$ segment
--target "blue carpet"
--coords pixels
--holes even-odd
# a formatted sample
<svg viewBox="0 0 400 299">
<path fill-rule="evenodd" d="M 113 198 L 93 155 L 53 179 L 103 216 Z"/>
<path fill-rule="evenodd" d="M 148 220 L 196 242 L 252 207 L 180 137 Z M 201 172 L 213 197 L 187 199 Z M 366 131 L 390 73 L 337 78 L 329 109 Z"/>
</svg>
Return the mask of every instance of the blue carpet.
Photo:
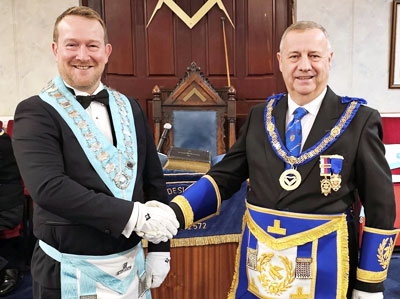
<svg viewBox="0 0 400 299">
<path fill-rule="evenodd" d="M 23 278 L 18 287 L 15 291 L 8 296 L 4 297 L 0 297 L 2 298 L 11 299 L 31 299 L 33 298 L 32 293 L 32 280 L 30 272 L 25 272 Z"/>
<path fill-rule="evenodd" d="M 385 288 L 384 295 L 384 299 L 400 299 L 400 253 L 396 253 L 398 254 L 393 254 L 388 273 L 388 277 L 384 283 Z M 22 281 L 20 285 L 17 290 L 10 295 L 2 298 L 9 299 L 32 299 L 32 279 L 30 273 L 26 272 Z"/>
</svg>

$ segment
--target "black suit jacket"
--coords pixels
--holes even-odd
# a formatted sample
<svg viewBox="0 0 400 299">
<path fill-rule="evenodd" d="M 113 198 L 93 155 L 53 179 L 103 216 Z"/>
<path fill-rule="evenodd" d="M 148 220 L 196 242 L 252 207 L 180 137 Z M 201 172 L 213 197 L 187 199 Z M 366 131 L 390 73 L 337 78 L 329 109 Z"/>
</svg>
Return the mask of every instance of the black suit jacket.
<svg viewBox="0 0 400 299">
<path fill-rule="evenodd" d="M 21 102 L 16 109 L 14 126 L 13 141 L 15 156 L 23 178 L 35 204 L 34 209 L 33 227 L 35 236 L 64 253 L 88 255 L 105 255 L 120 252 L 135 246 L 141 239 L 133 232 L 129 240 L 121 234 L 131 215 L 134 201 L 144 202 L 152 200 L 156 200 L 167 203 L 168 199 L 162 171 L 152 136 L 143 112 L 137 101 L 130 99 L 136 130 L 138 149 L 138 171 L 132 201 L 115 198 L 94 170 L 72 131 L 55 109 L 37 96 L 35 96 Z M 59 264 L 46 255 L 37 245 L 32 258 L 32 278 L 44 286 L 59 289 Z M 169 242 L 157 245 L 149 244 L 149 251 L 169 251 Z"/>
<path fill-rule="evenodd" d="M 265 129 L 264 118 L 264 111 L 266 104 L 260 104 L 251 109 L 247 121 L 241 130 L 237 141 L 222 161 L 211 169 L 209 173 L 218 184 L 222 199 L 227 199 L 240 188 L 240 184 L 246 179 L 250 178 L 250 189 L 247 199 L 249 203 L 262 207 L 294 212 L 311 213 L 343 213 L 356 202 L 358 192 L 366 214 L 366 226 L 384 229 L 392 229 L 395 217 L 395 202 L 390 170 L 384 155 L 384 146 L 382 142 L 382 129 L 380 116 L 377 111 L 362 105 L 341 137 L 322 154 L 327 155 L 339 154 L 344 157 L 343 166 L 341 174 L 342 180 L 341 188 L 336 192 L 332 191 L 327 197 L 321 193 L 320 181 L 319 156 L 297 168 L 301 175 L 302 181 L 299 187 L 292 191 L 286 191 L 279 185 L 279 178 L 285 168 L 285 164 L 275 153 L 269 142 Z M 303 152 L 311 147 L 332 129 L 348 105 L 342 104 L 341 99 L 329 87 L 312 128 L 303 148 Z M 350 288 L 355 284 L 357 289 L 373 292 L 382 290 L 382 284 L 367 284 L 355 281 L 355 273 L 357 262 L 357 222 L 349 223 L 350 255 L 351 259 Z M 287 95 L 277 103 L 273 113 L 279 134 L 284 141 L 287 105 Z"/>
</svg>

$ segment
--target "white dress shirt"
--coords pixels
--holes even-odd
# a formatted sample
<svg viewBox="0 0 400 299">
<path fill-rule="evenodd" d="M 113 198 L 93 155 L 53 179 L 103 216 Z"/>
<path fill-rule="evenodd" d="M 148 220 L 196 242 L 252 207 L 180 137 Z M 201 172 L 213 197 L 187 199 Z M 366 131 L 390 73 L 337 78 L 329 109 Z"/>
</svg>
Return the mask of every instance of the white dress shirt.
<svg viewBox="0 0 400 299">
<path fill-rule="evenodd" d="M 97 127 L 110 142 L 113 143 L 113 139 L 112 135 L 110 118 L 108 114 L 107 107 L 102 103 L 96 101 L 92 101 L 86 109 L 86 111 L 95 123 Z M 78 90 L 69 85 L 64 81 L 64 84 L 68 87 L 74 90 L 76 96 L 90 96 L 91 94 L 84 92 Z M 104 89 L 104 85 L 100 82 L 98 88 L 94 91 L 92 95 L 95 95 Z"/>
</svg>

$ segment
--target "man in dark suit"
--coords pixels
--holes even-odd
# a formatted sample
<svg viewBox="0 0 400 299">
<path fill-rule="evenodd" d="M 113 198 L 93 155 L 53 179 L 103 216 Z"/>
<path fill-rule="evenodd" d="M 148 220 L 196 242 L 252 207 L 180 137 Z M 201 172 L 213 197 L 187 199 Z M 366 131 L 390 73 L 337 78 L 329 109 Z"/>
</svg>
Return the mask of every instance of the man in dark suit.
<svg viewBox="0 0 400 299">
<path fill-rule="evenodd" d="M 21 237 L 19 236 L 5 236 L 5 232 L 9 232 L 17 227 L 22 222 L 24 207 L 24 190 L 21 177 L 16 163 L 11 144 L 11 138 L 1 127 L 0 129 L 0 296 L 5 296 L 14 291 L 17 287 L 23 265 L 21 255 L 21 251 L 23 251 Z M 4 238 L 1 237 L 4 234 Z"/>
<path fill-rule="evenodd" d="M 182 227 L 187 227 L 207 216 L 218 212 L 220 200 L 227 199 L 239 189 L 241 182 L 249 178 L 250 188 L 247 198 L 247 209 L 243 221 L 243 233 L 237 256 L 235 273 L 229 298 L 351 298 L 382 298 L 383 283 L 398 230 L 393 229 L 395 214 L 395 202 L 390 170 L 385 159 L 380 116 L 376 110 L 364 106 L 365 100 L 338 96 L 327 85 L 333 55 L 325 28 L 313 22 L 299 22 L 289 27 L 283 35 L 277 56 L 288 94 L 280 94 L 268 98 L 267 103 L 253 107 L 236 143 L 222 161 L 211 169 L 206 176 L 180 196 L 176 197 L 171 204 Z M 358 263 L 357 219 L 354 214 L 359 198 L 365 207 L 366 221 L 360 259 Z"/>
<path fill-rule="evenodd" d="M 148 123 L 138 102 L 103 85 L 100 81 L 105 65 L 111 52 L 111 46 L 108 42 L 104 22 L 96 12 L 86 7 L 72 7 L 59 16 L 55 22 L 52 47 L 59 73 L 39 94 L 21 102 L 16 109 L 13 139 L 14 152 L 24 180 L 34 202 L 34 233 L 39 241 L 35 247 L 32 260 L 33 291 L 36 298 L 151 298 L 149 288 L 158 287 L 165 278 L 169 270 L 169 240 L 177 231 L 178 223 L 174 213 L 167 205 L 167 195 L 162 171 Z M 145 260 L 141 244 L 142 236 L 149 241 L 148 254 Z"/>
</svg>

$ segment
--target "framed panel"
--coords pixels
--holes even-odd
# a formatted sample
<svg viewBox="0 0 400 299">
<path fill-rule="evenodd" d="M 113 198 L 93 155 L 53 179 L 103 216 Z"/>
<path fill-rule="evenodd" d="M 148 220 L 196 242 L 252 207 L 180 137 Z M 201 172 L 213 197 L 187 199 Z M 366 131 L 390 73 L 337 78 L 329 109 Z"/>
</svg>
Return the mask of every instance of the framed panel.
<svg viewBox="0 0 400 299">
<path fill-rule="evenodd" d="M 113 34 L 109 35 L 109 42 L 113 47 L 112 54 L 109 58 L 107 71 L 109 74 L 128 75 L 134 75 L 134 61 L 133 57 L 135 56 L 133 44 L 134 32 L 133 34 L 132 20 L 133 18 L 130 0 L 120 0 L 118 6 L 114 5 L 111 1 L 108 0 L 104 1 L 106 14 L 104 19 L 109 32 L 113 32 Z M 118 18 L 118 23 L 113 21 Z"/>
<path fill-rule="evenodd" d="M 400 0 L 394 0 L 393 3 L 392 26 L 391 46 L 390 65 L 389 84 L 389 88 L 400 88 L 400 23 L 399 25 L 400 19 Z"/>
<path fill-rule="evenodd" d="M 152 21 L 146 29 L 147 37 L 148 72 L 148 76 L 175 76 L 175 66 L 174 62 L 175 58 L 174 45 L 174 16 L 171 10 L 166 5 L 162 5 L 159 11 L 157 11 L 157 17 L 152 20 Z M 158 2 L 155 0 L 145 0 L 146 14 L 146 24 L 150 18 L 152 13 Z"/>
</svg>

